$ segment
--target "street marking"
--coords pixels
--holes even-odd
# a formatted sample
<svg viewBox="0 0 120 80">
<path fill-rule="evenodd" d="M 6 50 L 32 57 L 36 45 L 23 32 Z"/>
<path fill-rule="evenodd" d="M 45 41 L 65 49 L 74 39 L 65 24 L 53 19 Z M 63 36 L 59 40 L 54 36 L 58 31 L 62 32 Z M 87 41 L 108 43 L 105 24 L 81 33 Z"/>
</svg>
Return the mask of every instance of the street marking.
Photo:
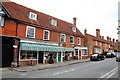
<svg viewBox="0 0 120 80">
<path fill-rule="evenodd" d="M 28 75 L 26 74 L 18 74 L 21 75 Z"/>
<path fill-rule="evenodd" d="M 111 74 L 106 78 L 109 78 L 115 74 L 117 72 L 115 72 Z"/>
<path fill-rule="evenodd" d="M 69 69 L 71 70 L 67 70 L 60 72 L 53 73 L 54 77 L 56 75 L 59 75 L 65 73 L 71 72 L 76 70 L 78 69 Z"/>
<path fill-rule="evenodd" d="M 102 78 L 106 77 L 107 76 L 118 68 L 118 67 L 114 69 L 109 72 L 101 77 Z"/>
</svg>

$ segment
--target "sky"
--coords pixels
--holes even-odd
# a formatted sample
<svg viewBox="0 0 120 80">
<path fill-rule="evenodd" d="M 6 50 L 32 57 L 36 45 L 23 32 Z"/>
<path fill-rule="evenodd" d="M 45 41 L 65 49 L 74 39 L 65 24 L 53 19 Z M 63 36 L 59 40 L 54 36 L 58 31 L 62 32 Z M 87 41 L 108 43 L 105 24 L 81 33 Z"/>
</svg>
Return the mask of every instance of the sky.
<svg viewBox="0 0 120 80">
<path fill-rule="evenodd" d="M 118 39 L 117 30 L 116 28 L 118 27 L 118 4 L 119 0 L 10 0 L 20 4 L 33 9 L 38 11 L 55 17 L 71 23 L 73 23 L 73 17 L 76 17 L 77 19 L 77 27 L 84 35 L 84 31 L 85 27 L 87 29 L 87 33 L 92 35 L 96 36 L 96 29 L 100 29 L 100 32 L 101 36 L 104 36 L 105 40 L 107 36 L 111 37 L 111 39 L 116 38 L 114 39 Z"/>
</svg>

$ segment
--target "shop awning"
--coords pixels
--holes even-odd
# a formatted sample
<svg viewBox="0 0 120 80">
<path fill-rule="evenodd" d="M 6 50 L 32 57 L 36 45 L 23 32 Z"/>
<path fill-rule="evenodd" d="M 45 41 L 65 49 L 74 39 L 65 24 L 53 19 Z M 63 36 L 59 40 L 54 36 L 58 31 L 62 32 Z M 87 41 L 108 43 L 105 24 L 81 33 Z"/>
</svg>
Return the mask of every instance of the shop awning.
<svg viewBox="0 0 120 80">
<path fill-rule="evenodd" d="M 65 51 L 74 51 L 74 48 L 65 48 Z"/>
<path fill-rule="evenodd" d="M 64 52 L 64 47 L 58 46 L 44 45 L 37 44 L 27 43 L 20 43 L 20 48 L 21 50 L 25 50 L 38 51 L 53 51 L 60 52 Z"/>
<path fill-rule="evenodd" d="M 68 48 L 60 46 L 47 45 L 43 45 L 32 43 L 20 43 L 20 50 L 24 50 L 35 51 L 51 51 L 55 52 L 53 51 L 57 52 L 61 52 L 70 51 L 74 51 L 74 48 Z"/>
</svg>

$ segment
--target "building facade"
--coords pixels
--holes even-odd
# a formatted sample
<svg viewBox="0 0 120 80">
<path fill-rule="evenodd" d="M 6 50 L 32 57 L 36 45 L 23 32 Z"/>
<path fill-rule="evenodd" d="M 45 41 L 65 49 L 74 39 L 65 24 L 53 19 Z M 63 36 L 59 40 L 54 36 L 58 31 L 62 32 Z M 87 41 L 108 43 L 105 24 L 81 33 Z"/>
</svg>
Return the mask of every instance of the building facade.
<svg viewBox="0 0 120 80">
<path fill-rule="evenodd" d="M 38 64 L 53 63 L 66 61 L 76 59 L 80 59 L 87 58 L 87 47 L 84 47 L 84 36 L 79 30 L 76 26 L 76 18 L 73 18 L 73 23 L 70 23 L 59 19 L 49 15 L 39 12 L 34 10 L 15 3 L 13 2 L 2 2 L 0 5 L 1 6 L 2 6 L 1 12 L 3 12 L 2 16 L 1 14 L 0 17 L 1 22 L 0 25 L 1 25 L 0 29 L 1 31 L 0 35 L 2 38 L 2 66 L 11 66 L 12 64 L 15 66 L 31 65 Z M 77 50 L 80 52 L 76 53 L 76 51 Z"/>
<path fill-rule="evenodd" d="M 90 57 L 91 55 L 97 53 L 104 54 L 106 52 L 112 52 L 117 51 L 117 46 L 118 48 L 117 44 L 118 46 L 118 42 L 116 39 L 116 43 L 114 38 L 113 40 L 109 37 L 108 36 L 106 41 L 104 38 L 105 37 L 100 35 L 100 30 L 98 29 L 96 29 L 96 36 L 95 36 L 88 34 L 86 28 L 84 31 L 85 38 L 84 41 L 86 47 L 88 47 L 88 53 Z"/>
</svg>

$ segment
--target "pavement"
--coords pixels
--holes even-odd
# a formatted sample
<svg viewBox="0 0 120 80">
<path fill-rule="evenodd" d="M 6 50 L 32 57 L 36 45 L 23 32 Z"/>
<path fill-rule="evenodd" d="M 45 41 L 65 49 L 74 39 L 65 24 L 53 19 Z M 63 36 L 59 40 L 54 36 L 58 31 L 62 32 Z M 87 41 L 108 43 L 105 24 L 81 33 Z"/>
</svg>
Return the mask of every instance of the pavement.
<svg viewBox="0 0 120 80">
<path fill-rule="evenodd" d="M 80 63 L 89 62 L 90 61 L 89 57 L 88 59 L 78 60 L 73 60 L 62 62 L 55 63 L 51 64 L 40 64 L 29 66 L 25 66 L 14 68 L 9 68 L 11 67 L 7 68 L 0 68 L 0 71 L 4 72 L 5 71 L 11 71 L 9 70 L 13 71 L 24 72 L 29 72 L 33 71 L 42 70 L 46 69 L 53 68 L 57 67 L 70 65 Z"/>
</svg>

